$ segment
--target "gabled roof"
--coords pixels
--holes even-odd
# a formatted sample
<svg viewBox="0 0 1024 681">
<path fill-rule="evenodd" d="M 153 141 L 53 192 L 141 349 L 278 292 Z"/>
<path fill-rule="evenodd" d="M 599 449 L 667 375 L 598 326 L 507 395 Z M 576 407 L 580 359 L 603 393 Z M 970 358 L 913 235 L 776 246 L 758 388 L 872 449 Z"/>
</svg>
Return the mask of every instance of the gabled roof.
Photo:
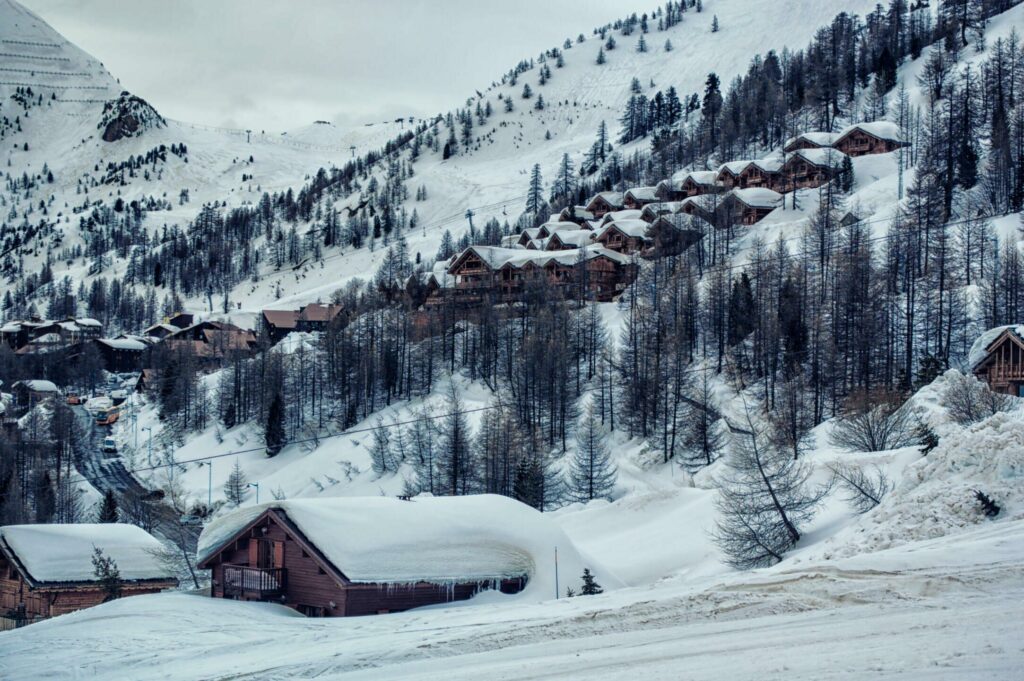
<svg viewBox="0 0 1024 681">
<path fill-rule="evenodd" d="M 640 202 L 650 202 L 658 200 L 656 194 L 657 186 L 643 186 L 629 189 L 625 194 L 625 197 L 631 198 L 635 201 Z"/>
<path fill-rule="evenodd" d="M 887 121 L 874 121 L 855 124 L 843 129 L 840 133 L 834 144 L 839 144 L 841 140 L 857 130 L 859 130 L 879 139 L 897 142 L 904 143 L 898 124 Z"/>
<path fill-rule="evenodd" d="M 774 156 L 750 161 L 747 167 L 754 167 L 769 173 L 776 173 L 780 171 L 783 165 L 783 162 L 781 158 L 777 156 Z"/>
<path fill-rule="evenodd" d="M 796 151 L 790 156 L 790 160 L 798 157 L 815 166 L 836 169 L 841 168 L 843 163 L 843 159 L 848 156 L 844 153 L 832 148 L 815 148 L 811 149 L 801 149 Z"/>
<path fill-rule="evenodd" d="M 293 310 L 263 310 L 262 314 L 264 318 L 269 325 L 279 329 L 295 329 L 298 319 L 298 312 Z"/>
<path fill-rule="evenodd" d="M 48 380 L 43 380 L 36 379 L 32 380 L 23 380 L 15 382 L 12 386 L 12 388 L 21 385 L 34 392 L 58 392 L 57 386 L 52 382 Z"/>
<path fill-rule="evenodd" d="M 342 306 L 339 304 L 330 304 L 312 303 L 300 308 L 297 321 L 321 322 L 329 322 L 336 318 L 342 311 Z"/>
<path fill-rule="evenodd" d="M 787 140 L 786 141 L 783 148 L 788 148 L 799 141 L 804 140 L 820 147 L 825 147 L 833 145 L 839 138 L 839 134 L 831 132 L 810 131 L 801 134 Z"/>
<path fill-rule="evenodd" d="M 647 204 L 641 212 L 641 218 L 646 221 L 653 222 L 659 216 L 664 214 L 677 212 L 682 205 L 682 201 L 660 201 Z"/>
<path fill-rule="evenodd" d="M 734 175 L 738 175 L 748 165 L 752 162 L 750 159 L 744 160 L 734 161 L 723 163 L 719 168 L 717 172 L 719 175 L 724 172 Z"/>
<path fill-rule="evenodd" d="M 995 327 L 986 331 L 978 337 L 972 345 L 968 355 L 968 367 L 972 370 L 977 370 L 989 359 L 991 351 L 1008 339 L 1024 347 L 1024 325 L 1013 324 Z"/>
<path fill-rule="evenodd" d="M 604 235 L 613 230 L 617 230 L 628 237 L 645 237 L 649 225 L 646 221 L 637 219 L 626 219 L 610 222 L 597 236 L 597 240 L 601 240 Z"/>
<path fill-rule="evenodd" d="M 26 581 L 35 588 L 50 586 L 91 584 L 97 581 L 92 563 L 94 547 L 100 549 L 116 562 L 122 582 L 162 582 L 169 586 L 177 583 L 176 577 L 152 553 L 164 548 L 159 541 L 139 527 L 128 524 L 106 523 L 102 524 L 75 524 L 15 525 L 0 527 L 0 551 L 18 570 Z"/>
<path fill-rule="evenodd" d="M 140 340 L 133 338 L 123 337 L 121 338 L 104 338 L 96 339 L 96 342 L 115 350 L 132 351 L 142 351 L 148 348 L 148 344 Z"/>
<path fill-rule="evenodd" d="M 535 534 L 543 535 L 552 531 L 542 513 L 511 499 L 493 494 L 451 497 L 417 497 L 408 501 L 387 497 L 354 497 L 284 500 L 243 508 L 211 522 L 203 531 L 199 541 L 197 561 L 202 565 L 243 533 L 270 510 L 283 513 L 289 523 L 347 580 L 357 583 L 465 582 L 518 577 L 534 574 L 538 567 L 522 538 Z"/>
<path fill-rule="evenodd" d="M 621 192 L 607 191 L 605 192 L 600 192 L 589 199 L 585 208 L 586 210 L 590 211 L 594 203 L 600 199 L 614 208 L 622 207 L 623 203 L 623 195 Z"/>
<path fill-rule="evenodd" d="M 595 234 L 592 230 L 586 229 L 579 229 L 575 230 L 557 231 L 547 241 L 547 248 L 554 242 L 569 246 L 578 247 L 589 244 L 593 241 Z"/>
<path fill-rule="evenodd" d="M 680 180 L 680 186 L 688 180 L 699 185 L 714 185 L 718 174 L 718 171 L 708 170 L 706 171 L 691 171 L 686 173 Z"/>
<path fill-rule="evenodd" d="M 731 196 L 745 205 L 751 208 L 777 208 L 781 203 L 782 199 L 782 195 L 770 189 L 763 188 L 732 189 L 727 196 Z"/>
</svg>

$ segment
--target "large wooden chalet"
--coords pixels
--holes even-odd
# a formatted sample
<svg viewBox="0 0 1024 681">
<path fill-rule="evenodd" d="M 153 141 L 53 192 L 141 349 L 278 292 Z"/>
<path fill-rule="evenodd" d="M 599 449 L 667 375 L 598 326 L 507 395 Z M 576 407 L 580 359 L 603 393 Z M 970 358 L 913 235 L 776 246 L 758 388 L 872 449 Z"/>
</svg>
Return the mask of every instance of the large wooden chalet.
<svg viewBox="0 0 1024 681">
<path fill-rule="evenodd" d="M 415 498 L 407 501 L 386 497 L 285 500 L 235 512 L 205 528 L 199 544 L 198 568 L 212 571 L 211 597 L 285 604 L 308 616 L 353 616 L 398 612 L 412 608 L 467 599 L 487 588 L 515 594 L 526 585 L 529 569 L 508 546 L 499 546 L 480 540 L 486 529 L 474 509 L 481 501 L 472 497 Z M 498 503 L 518 503 L 504 499 Z"/>
<path fill-rule="evenodd" d="M 596 245 L 589 245 L 569 250 L 548 251 L 477 246 L 471 247 L 456 255 L 442 267 L 436 268 L 427 280 L 425 304 L 429 308 L 447 304 L 462 306 L 519 302 L 534 290 L 575 297 L 581 294 L 593 300 L 609 301 L 634 280 L 636 267 L 628 256 Z"/>
<path fill-rule="evenodd" d="M 271 343 L 276 343 L 293 331 L 306 332 L 326 330 L 328 326 L 337 320 L 342 316 L 343 310 L 341 304 L 330 304 L 312 303 L 295 310 L 262 310 L 262 323 L 264 332 Z"/>
<path fill-rule="evenodd" d="M 981 342 L 980 355 L 975 360 L 971 370 L 978 378 L 986 382 L 994 392 L 1024 397 L 1024 334 L 1024 326 L 1012 325 L 991 330 L 986 336 L 995 336 L 990 340 L 983 338 Z"/>
<path fill-rule="evenodd" d="M 97 547 L 116 563 L 120 576 L 121 596 L 129 596 L 153 593 L 177 586 L 177 579 L 153 554 L 163 548 L 159 541 L 140 528 L 125 524 L 55 524 L 51 525 L 17 525 L 0 527 L 0 615 L 15 620 L 17 624 L 64 614 L 103 603 L 108 596 L 99 583 L 92 562 L 94 551 Z"/>
<path fill-rule="evenodd" d="M 897 124 L 886 121 L 875 121 L 853 125 L 840 132 L 832 147 L 852 157 L 873 154 L 889 153 L 898 149 L 906 144 L 903 139 Z"/>
</svg>

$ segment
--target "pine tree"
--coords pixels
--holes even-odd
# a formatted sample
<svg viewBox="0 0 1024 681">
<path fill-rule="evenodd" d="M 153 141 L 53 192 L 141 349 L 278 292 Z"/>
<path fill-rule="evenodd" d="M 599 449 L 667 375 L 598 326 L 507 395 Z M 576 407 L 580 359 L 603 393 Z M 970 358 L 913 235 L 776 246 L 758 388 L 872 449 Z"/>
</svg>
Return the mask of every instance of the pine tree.
<svg viewBox="0 0 1024 681">
<path fill-rule="evenodd" d="M 1000 513 L 1001 509 L 999 505 L 987 495 L 983 492 L 979 490 L 975 490 L 975 498 L 979 503 L 985 516 L 991 518 L 995 517 Z"/>
<path fill-rule="evenodd" d="M 532 170 L 528 190 L 525 209 L 527 213 L 533 216 L 538 216 L 543 205 L 543 183 L 540 165 L 536 163 Z"/>
<path fill-rule="evenodd" d="M 382 419 L 378 416 L 376 428 L 373 431 L 373 443 L 370 451 L 371 463 L 373 471 L 378 475 L 382 475 L 388 472 L 393 472 L 395 468 L 390 435 L 387 428 L 384 427 Z"/>
<path fill-rule="evenodd" d="M 104 603 L 120 598 L 122 593 L 122 584 L 118 566 L 113 558 L 105 555 L 101 547 L 94 547 L 92 559 L 93 573 L 104 596 Z"/>
<path fill-rule="evenodd" d="M 583 585 L 580 590 L 580 595 L 595 595 L 603 593 L 603 588 L 597 583 L 595 578 L 588 568 L 585 567 L 581 578 L 583 583 Z"/>
<path fill-rule="evenodd" d="M 280 392 L 276 392 L 271 402 L 268 411 L 265 429 L 265 443 L 268 457 L 276 456 L 287 443 L 287 436 L 285 430 L 285 413 L 283 397 Z"/>
<path fill-rule="evenodd" d="M 99 511 L 97 517 L 97 522 L 102 523 L 115 523 L 119 522 L 119 514 L 117 501 L 112 490 L 107 490 L 101 502 Z"/>
<path fill-rule="evenodd" d="M 594 406 L 591 405 L 577 431 L 577 449 L 570 464 L 568 485 L 569 493 L 573 500 L 585 503 L 597 498 L 610 499 L 617 476 L 616 468 L 610 459 L 609 453 L 603 441 L 603 433 Z"/>
<path fill-rule="evenodd" d="M 564 200 L 569 203 L 576 191 L 576 177 L 573 164 L 568 153 L 564 153 L 559 165 L 558 173 L 552 187 L 552 197 L 553 201 Z"/>
<path fill-rule="evenodd" d="M 224 491 L 225 497 L 229 503 L 236 507 L 240 505 L 248 495 L 248 485 L 247 478 L 237 459 L 223 487 Z"/>
<path fill-rule="evenodd" d="M 606 63 L 606 59 L 603 47 L 599 47 L 599 51 L 596 60 L 596 65 L 602 65 Z"/>
<path fill-rule="evenodd" d="M 719 30 L 719 23 L 717 15 L 714 14 L 711 29 L 711 33 L 717 33 Z"/>
<path fill-rule="evenodd" d="M 664 51 L 666 52 L 670 52 L 674 49 L 671 40 L 666 40 L 665 44 L 664 45 Z"/>
<path fill-rule="evenodd" d="M 637 52 L 641 53 L 645 53 L 648 51 L 647 44 L 643 35 L 641 34 L 638 41 L 637 46 Z"/>
<path fill-rule="evenodd" d="M 532 97 L 532 91 L 528 84 L 524 84 L 524 87 L 522 91 L 522 95 L 521 95 L 523 99 L 528 99 Z"/>
<path fill-rule="evenodd" d="M 438 476 L 439 490 L 441 494 L 452 495 L 463 495 L 471 492 L 475 471 L 469 425 L 464 413 L 464 407 L 453 382 L 450 387 L 446 408 L 447 415 L 443 421 L 440 434 L 441 446 Z"/>
</svg>

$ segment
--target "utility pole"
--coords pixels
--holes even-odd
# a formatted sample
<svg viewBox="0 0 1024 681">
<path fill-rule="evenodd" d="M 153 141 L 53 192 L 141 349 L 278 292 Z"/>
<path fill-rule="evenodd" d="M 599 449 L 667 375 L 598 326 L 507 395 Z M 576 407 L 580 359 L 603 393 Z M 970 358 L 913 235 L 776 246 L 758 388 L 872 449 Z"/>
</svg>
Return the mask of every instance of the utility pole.
<svg viewBox="0 0 1024 681">
<path fill-rule="evenodd" d="M 247 129 L 246 131 L 247 139 L 247 143 L 251 143 L 251 129 Z"/>
<path fill-rule="evenodd" d="M 145 427 L 141 430 L 148 431 L 148 454 L 147 456 L 148 464 L 151 468 L 152 464 L 152 427 Z"/>
<path fill-rule="evenodd" d="M 356 147 L 357 146 L 354 145 L 350 146 L 351 154 L 352 158 L 355 158 L 355 153 Z"/>
<path fill-rule="evenodd" d="M 200 462 L 199 465 L 200 467 L 204 466 L 208 467 L 208 499 L 207 510 L 212 509 L 212 461 L 208 461 L 204 462 Z"/>
<path fill-rule="evenodd" d="M 474 228 L 473 221 L 474 213 L 470 207 L 466 211 L 465 216 L 469 223 L 470 235 L 475 234 L 475 230 Z"/>
</svg>

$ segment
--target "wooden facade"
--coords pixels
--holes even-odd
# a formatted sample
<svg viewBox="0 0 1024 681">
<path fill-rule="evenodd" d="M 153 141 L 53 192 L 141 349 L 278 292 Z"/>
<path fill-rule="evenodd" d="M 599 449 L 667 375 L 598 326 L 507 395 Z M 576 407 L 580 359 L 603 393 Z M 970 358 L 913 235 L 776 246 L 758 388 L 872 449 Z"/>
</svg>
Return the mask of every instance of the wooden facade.
<svg viewBox="0 0 1024 681">
<path fill-rule="evenodd" d="M 975 375 L 986 382 L 994 392 L 1024 397 L 1024 339 L 1012 328 L 1007 328 L 1001 333 L 985 348 L 986 356 L 972 368 Z"/>
<path fill-rule="evenodd" d="M 314 544 L 291 522 L 282 509 L 269 508 L 199 564 L 200 569 L 212 570 L 211 597 L 279 603 L 291 607 L 308 616 L 354 616 L 398 612 L 422 606 L 468 599 L 482 590 L 496 587 L 504 593 L 516 593 L 525 586 L 526 577 L 502 580 L 498 583 L 470 582 L 439 584 L 422 581 L 402 584 L 353 582 L 344 573 L 344 566 L 333 565 Z"/>
<path fill-rule="evenodd" d="M 637 253 L 642 251 L 650 244 L 645 236 L 629 233 L 621 229 L 613 223 L 607 227 L 598 235 L 596 240 L 603 248 L 620 253 L 627 254 Z"/>
<path fill-rule="evenodd" d="M 834 144 L 834 148 L 852 157 L 873 154 L 889 153 L 899 148 L 902 144 L 895 140 L 882 138 L 855 126 L 849 130 Z"/>
</svg>

